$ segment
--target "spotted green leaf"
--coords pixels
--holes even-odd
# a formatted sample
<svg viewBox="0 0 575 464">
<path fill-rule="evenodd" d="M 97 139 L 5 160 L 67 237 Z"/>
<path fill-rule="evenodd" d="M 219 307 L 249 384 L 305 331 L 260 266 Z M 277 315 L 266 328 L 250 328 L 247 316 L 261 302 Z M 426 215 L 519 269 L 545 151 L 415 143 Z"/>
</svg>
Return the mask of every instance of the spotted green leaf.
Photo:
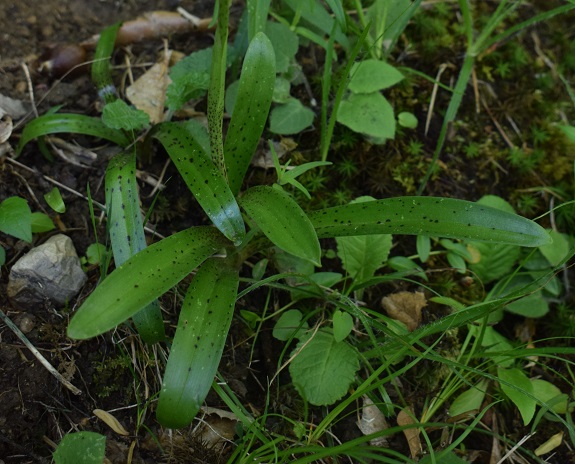
<svg viewBox="0 0 575 464">
<path fill-rule="evenodd" d="M 136 157 L 135 153 L 122 152 L 111 159 L 107 166 L 105 182 L 106 203 L 110 237 L 116 266 L 121 265 L 131 257 L 147 247 L 139 203 L 138 187 L 136 181 Z M 133 321 L 143 340 L 148 343 L 154 343 L 160 341 L 164 338 L 164 328 L 162 314 L 158 303 L 155 299 L 132 317 Z"/>
<path fill-rule="evenodd" d="M 208 257 L 228 243 L 213 227 L 198 226 L 177 233 L 139 252 L 114 270 L 83 303 L 70 322 L 68 329 L 68 337 L 76 339 L 87 339 L 105 332 L 122 323 L 175 285 Z"/>
<path fill-rule="evenodd" d="M 130 142 L 129 138 L 121 131 L 107 127 L 100 119 L 78 114 L 48 114 L 35 119 L 29 122 L 24 129 L 17 149 L 15 154 L 19 155 L 26 144 L 33 139 L 50 134 L 61 133 L 77 133 L 102 138 L 113 142 L 121 146 L 127 146 Z"/>
<path fill-rule="evenodd" d="M 297 203 L 281 187 L 255 186 L 246 191 L 240 199 L 240 203 L 242 207 L 272 243 L 286 252 L 309 261 L 319 267 L 321 251 L 318 239 L 313 227 L 305 213 Z"/>
<path fill-rule="evenodd" d="M 162 143 L 186 184 L 215 226 L 229 239 L 236 244 L 240 244 L 245 235 L 245 226 L 237 203 L 223 175 L 195 138 L 183 127 L 175 123 L 170 122 L 159 125 L 151 135 Z"/>
<path fill-rule="evenodd" d="M 550 242 L 549 234 L 537 224 L 520 216 L 471 202 L 455 199 L 413 196 L 393 198 L 318 210 L 308 214 L 319 238 L 373 234 L 391 234 L 424 235 L 505 243 L 530 247 L 537 247 Z"/>
<path fill-rule="evenodd" d="M 156 412 L 158 421 L 167 428 L 180 428 L 189 425 L 199 410 L 209 391 L 218 367 L 232 318 L 239 280 L 238 269 L 222 258 L 212 258 L 204 262 L 192 280 L 181 310 L 175 335 L 168 360 Z"/>
<path fill-rule="evenodd" d="M 275 79 L 275 57 L 273 48 L 271 43 L 264 33 L 258 32 L 250 43 L 244 59 L 237 96 L 235 101 L 233 114 L 225 140 L 224 151 L 229 184 L 232 191 L 237 194 L 263 131 L 268 115 L 273 94 Z"/>
</svg>

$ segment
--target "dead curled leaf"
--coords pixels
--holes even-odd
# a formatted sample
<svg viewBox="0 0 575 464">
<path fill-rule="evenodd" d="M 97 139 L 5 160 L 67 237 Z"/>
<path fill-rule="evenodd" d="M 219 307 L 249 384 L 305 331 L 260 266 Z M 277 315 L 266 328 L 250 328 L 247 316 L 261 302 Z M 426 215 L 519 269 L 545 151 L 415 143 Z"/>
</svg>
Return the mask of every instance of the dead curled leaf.
<svg viewBox="0 0 575 464">
<path fill-rule="evenodd" d="M 421 316 L 422 310 L 427 304 L 424 294 L 421 292 L 414 292 L 402 291 L 382 298 L 382 306 L 390 317 L 405 324 L 409 331 L 414 331 L 421 324 Z"/>
<path fill-rule="evenodd" d="M 93 410 L 93 414 L 108 425 L 112 430 L 119 434 L 128 437 L 129 433 L 120 423 L 113 415 L 106 411 L 98 409 Z"/>
<path fill-rule="evenodd" d="M 363 396 L 363 405 L 361 418 L 357 423 L 359 430 L 365 435 L 373 434 L 389 428 L 389 426 L 384 415 L 379 408 L 368 396 Z M 388 447 L 387 436 L 380 436 L 370 440 L 369 445 L 379 447 Z"/>
<path fill-rule="evenodd" d="M 423 450 L 420 438 L 420 429 L 417 427 L 410 427 L 403 430 L 403 432 L 407 440 L 410 449 L 411 457 L 415 459 L 422 454 Z M 417 422 L 414 417 L 412 411 L 408 408 L 409 409 L 404 409 L 399 412 L 397 418 L 397 424 L 400 426 L 404 426 L 416 424 Z"/>
</svg>

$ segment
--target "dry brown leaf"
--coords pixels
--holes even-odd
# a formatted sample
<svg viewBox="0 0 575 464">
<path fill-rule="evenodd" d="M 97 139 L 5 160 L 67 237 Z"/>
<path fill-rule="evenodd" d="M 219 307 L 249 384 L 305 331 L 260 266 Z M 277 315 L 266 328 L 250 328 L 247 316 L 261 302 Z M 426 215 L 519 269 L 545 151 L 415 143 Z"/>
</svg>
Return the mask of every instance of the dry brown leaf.
<svg viewBox="0 0 575 464">
<path fill-rule="evenodd" d="M 388 424 L 385 417 L 381 411 L 368 396 L 363 396 L 363 405 L 361 418 L 357 423 L 359 430 L 365 435 L 376 433 L 389 428 Z M 370 445 L 378 447 L 388 447 L 387 437 L 381 436 L 370 440 Z"/>
<path fill-rule="evenodd" d="M 422 308 L 426 306 L 426 300 L 424 294 L 421 292 L 411 292 L 403 291 L 387 296 L 382 299 L 382 306 L 390 317 L 403 323 L 406 325 L 409 331 L 415 330 L 421 322 L 421 316 Z"/>
<path fill-rule="evenodd" d="M 10 137 L 12 133 L 13 128 L 13 124 L 12 119 L 10 116 L 5 116 L 4 118 L 0 119 L 0 144 L 1 144 L 7 141 Z"/>
<path fill-rule="evenodd" d="M 100 409 L 93 410 L 93 414 L 104 422 L 114 431 L 119 434 L 124 436 L 128 436 L 129 434 L 116 418 L 108 412 Z"/>
<path fill-rule="evenodd" d="M 403 432 L 407 440 L 410 449 L 411 457 L 415 459 L 422 454 L 423 450 L 420 438 L 420 429 L 416 427 L 409 427 L 411 428 L 406 428 Z M 417 423 L 413 417 L 413 413 L 405 411 L 407 410 L 403 408 L 399 413 L 397 417 L 397 424 L 400 426 L 412 425 Z"/>
<path fill-rule="evenodd" d="M 126 89 L 126 94 L 129 100 L 133 103 L 135 107 L 147 113 L 153 125 L 164 121 L 164 106 L 167 87 L 171 81 L 168 74 L 168 64 L 171 51 L 167 51 L 165 58 L 162 62 L 156 63 L 130 86 Z"/>
</svg>

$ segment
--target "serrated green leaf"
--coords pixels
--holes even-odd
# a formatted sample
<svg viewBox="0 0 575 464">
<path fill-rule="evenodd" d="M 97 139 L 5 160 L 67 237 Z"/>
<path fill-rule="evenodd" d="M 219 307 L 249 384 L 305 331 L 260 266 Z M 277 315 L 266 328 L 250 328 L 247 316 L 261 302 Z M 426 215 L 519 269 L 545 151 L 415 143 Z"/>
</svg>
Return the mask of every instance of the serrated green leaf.
<svg viewBox="0 0 575 464">
<path fill-rule="evenodd" d="M 59 190 L 56 186 L 52 190 L 44 195 L 44 198 L 49 206 L 56 212 L 61 214 L 65 213 L 66 209 L 63 199 Z"/>
<path fill-rule="evenodd" d="M 16 153 L 18 156 L 26 144 L 33 139 L 50 134 L 61 133 L 77 133 L 102 138 L 113 142 L 123 147 L 128 145 L 132 142 L 121 131 L 107 127 L 100 118 L 94 118 L 78 114 L 50 114 L 42 116 L 31 121 L 26 125 L 22 133 Z"/>
<path fill-rule="evenodd" d="M 271 103 L 275 79 L 275 58 L 272 44 L 263 33 L 258 33 L 251 42 L 245 56 L 233 115 L 226 136 L 224 147 L 225 160 L 230 188 L 234 194 L 238 193 L 266 123 Z"/>
<path fill-rule="evenodd" d="M 385 97 L 378 92 L 367 94 L 352 94 L 341 102 L 337 115 L 337 121 L 356 132 L 380 139 L 393 139 L 395 135 L 395 130 L 396 124 L 393 109 Z"/>
<path fill-rule="evenodd" d="M 31 213 L 31 229 L 32 233 L 42 233 L 50 231 L 55 229 L 55 225 L 49 216 L 43 213 L 37 212 Z"/>
<path fill-rule="evenodd" d="M 340 342 L 344 340 L 351 332 L 353 328 L 353 318 L 349 313 L 338 310 L 336 310 L 333 315 L 333 332 L 334 338 L 336 342 Z"/>
<path fill-rule="evenodd" d="M 479 411 L 485 397 L 488 384 L 487 380 L 483 379 L 476 385 L 464 391 L 454 399 L 449 409 L 449 415 L 453 417 L 473 411 Z"/>
<path fill-rule="evenodd" d="M 311 223 L 303 210 L 281 187 L 275 188 L 268 186 L 255 186 L 246 191 L 240 199 L 240 203 L 242 207 L 272 243 L 286 252 L 309 261 L 315 265 L 320 266 L 321 251 L 319 241 Z"/>
<path fill-rule="evenodd" d="M 162 143 L 186 184 L 215 226 L 229 239 L 236 244 L 241 243 L 245 235 L 245 226 L 237 203 L 223 175 L 204 151 L 202 147 L 182 126 L 172 122 L 159 124 L 151 135 Z"/>
<path fill-rule="evenodd" d="M 277 106 L 271 111 L 270 118 L 270 125 L 269 130 L 274 133 L 279 134 L 286 135 L 299 133 L 310 126 L 313 122 L 315 114 L 312 110 L 304 106 L 299 100 L 292 98 L 287 103 Z"/>
<path fill-rule="evenodd" d="M 0 203 L 0 231 L 7 234 L 30 243 L 32 241 L 31 218 L 31 211 L 26 201 L 22 198 L 14 196 L 6 199 Z"/>
<path fill-rule="evenodd" d="M 180 428 L 189 425 L 198 412 L 208 393 L 217 370 L 232 319 L 239 281 L 238 269 L 219 258 L 210 258 L 202 265 L 192 280 L 181 310 L 175 335 L 166 367 L 156 413 L 158 421 L 165 427 Z"/>
<path fill-rule="evenodd" d="M 359 368 L 359 361 L 357 352 L 344 341 L 338 343 L 330 333 L 318 332 L 310 337 L 302 338 L 292 354 L 293 359 L 289 366 L 290 373 L 295 386 L 300 394 L 313 405 L 328 405 L 332 404 L 344 396 L 355 379 L 355 375 Z"/>
<path fill-rule="evenodd" d="M 354 64 L 351 70 L 351 79 L 348 85 L 348 89 L 354 93 L 365 94 L 369 94 L 392 86 L 403 80 L 404 76 L 394 67 L 383 61 L 372 59 L 368 59 Z"/>
<path fill-rule="evenodd" d="M 68 328 L 68 337 L 76 339 L 85 339 L 93 337 L 112 329 L 134 315 L 142 308 L 170 289 L 208 257 L 229 243 L 215 228 L 204 226 L 197 226 L 177 233 L 139 252 L 113 271 L 84 302 L 72 318 Z"/>
<path fill-rule="evenodd" d="M 149 116 L 143 111 L 130 106 L 122 100 L 118 99 L 105 105 L 102 114 L 102 120 L 105 125 L 113 129 L 131 131 L 135 131 L 143 129 L 150 124 Z"/>
<path fill-rule="evenodd" d="M 292 338 L 300 338 L 309 327 L 306 321 L 302 325 L 301 323 L 303 315 L 298 309 L 292 309 L 282 313 L 275 325 L 272 333 L 273 337 L 281 341 L 286 341 Z"/>
<path fill-rule="evenodd" d="M 144 231 L 139 199 L 136 177 L 136 153 L 124 153 L 117 155 L 110 160 L 107 167 L 105 179 L 105 186 L 106 204 L 110 238 L 116 266 L 119 266 L 147 246 Z M 155 343 L 164 339 L 165 334 L 162 314 L 158 301 L 152 301 L 132 317 L 139 334 L 146 343 Z"/>
<path fill-rule="evenodd" d="M 537 247 L 550 241 L 548 233 L 537 224 L 522 217 L 470 202 L 446 198 L 415 197 L 399 197 L 358 204 L 353 204 L 329 208 L 309 213 L 308 216 L 320 238 L 373 234 L 399 234 L 426 235 L 504 243 L 524 246 Z"/>
<path fill-rule="evenodd" d="M 344 237 L 336 237 L 338 255 L 342 262 L 343 267 L 354 280 L 358 284 L 374 276 L 376 271 L 384 265 L 391 249 L 392 241 L 392 235 L 387 234 L 383 235 L 368 235 Z"/>
<path fill-rule="evenodd" d="M 532 383 L 526 375 L 520 369 L 514 368 L 508 369 L 498 368 L 498 377 L 500 380 L 500 385 L 502 390 L 511 401 L 515 404 L 519 411 L 523 420 L 524 425 L 528 425 L 531 421 L 535 413 L 536 403 L 529 395 L 533 395 L 534 392 Z"/>
<path fill-rule="evenodd" d="M 93 432 L 83 431 L 79 432 L 69 433 L 64 436 L 54 453 L 53 457 L 55 464 L 101 464 L 105 461 L 106 441 L 106 436 Z"/>
<path fill-rule="evenodd" d="M 187 101 L 204 96 L 209 87 L 210 79 L 210 71 L 213 49 L 210 47 L 192 53 L 174 65 L 170 70 L 169 74 L 171 82 L 166 91 L 166 106 L 172 110 L 176 110 L 183 106 Z"/>
</svg>

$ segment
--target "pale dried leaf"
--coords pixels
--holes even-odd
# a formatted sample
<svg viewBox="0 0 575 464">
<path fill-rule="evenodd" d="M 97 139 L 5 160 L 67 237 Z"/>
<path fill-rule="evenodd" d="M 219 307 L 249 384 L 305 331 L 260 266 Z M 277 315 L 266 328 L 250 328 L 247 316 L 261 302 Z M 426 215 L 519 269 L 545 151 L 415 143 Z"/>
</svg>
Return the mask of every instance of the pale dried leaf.
<svg viewBox="0 0 575 464">
<path fill-rule="evenodd" d="M 390 317 L 403 323 L 406 325 L 409 331 L 415 330 L 421 322 L 421 316 L 422 308 L 426 306 L 426 300 L 424 294 L 421 292 L 411 292 L 403 291 L 387 296 L 382 299 L 382 306 Z"/>
<path fill-rule="evenodd" d="M 535 455 L 538 456 L 549 453 L 558 447 L 562 444 L 562 439 L 564 434 L 563 430 L 551 437 L 544 443 L 538 447 L 535 451 Z"/>
<path fill-rule="evenodd" d="M 13 127 L 12 118 L 9 116 L 5 116 L 4 118 L 0 120 L 0 145 L 8 140 L 12 133 Z"/>
<path fill-rule="evenodd" d="M 214 414 L 223 419 L 227 419 L 236 421 L 238 420 L 237 416 L 233 413 L 219 408 L 215 408 L 207 406 L 203 406 L 200 408 L 203 413 L 207 415 L 210 415 Z"/>
<path fill-rule="evenodd" d="M 30 105 L 29 103 L 11 98 L 0 93 L 0 118 L 6 114 L 16 120 L 20 119 L 28 113 L 30 109 Z"/>
<path fill-rule="evenodd" d="M 120 423 L 113 415 L 106 411 L 98 409 L 93 410 L 93 414 L 108 425 L 112 430 L 119 434 L 128 437 L 129 433 Z"/>
<path fill-rule="evenodd" d="M 361 418 L 357 423 L 359 430 L 365 435 L 376 433 L 389 428 L 388 424 L 385 417 L 381 411 L 368 396 L 363 396 L 363 405 Z M 387 437 L 381 436 L 370 440 L 370 445 L 378 447 L 388 447 Z"/>
<path fill-rule="evenodd" d="M 411 455 L 412 458 L 415 459 L 423 453 L 423 449 L 419 435 L 420 435 L 420 429 L 415 427 L 411 427 L 403 430 L 403 432 L 407 440 Z M 397 420 L 397 425 L 402 426 L 416 424 L 416 420 L 413 418 L 413 414 L 408 412 L 404 409 L 398 413 Z"/>
<path fill-rule="evenodd" d="M 136 108 L 141 110 L 148 114 L 151 123 L 156 124 L 164 121 L 164 110 L 166 94 L 166 89 L 171 81 L 168 74 L 168 66 L 170 51 L 168 51 L 166 59 L 154 65 L 131 85 L 126 89 L 126 95 Z"/>
<path fill-rule="evenodd" d="M 270 149 L 266 145 L 266 149 L 262 151 L 258 151 L 253 157 L 251 161 L 252 166 L 268 169 L 274 168 L 273 156 Z M 278 159 L 282 159 L 286 154 L 288 154 L 297 148 L 297 143 L 292 138 L 284 137 L 278 142 L 272 142 L 277 155 Z"/>
</svg>

